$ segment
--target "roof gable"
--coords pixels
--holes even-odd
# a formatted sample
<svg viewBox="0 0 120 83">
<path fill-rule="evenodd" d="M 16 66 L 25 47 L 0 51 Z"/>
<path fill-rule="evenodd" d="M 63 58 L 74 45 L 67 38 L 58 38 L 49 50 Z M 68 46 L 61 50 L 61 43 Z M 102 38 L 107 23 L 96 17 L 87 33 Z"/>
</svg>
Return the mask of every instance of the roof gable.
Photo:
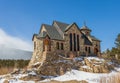
<svg viewBox="0 0 120 83">
<path fill-rule="evenodd" d="M 42 26 L 39 34 L 42 34 L 41 29 L 42 31 L 43 26 L 45 28 L 46 32 L 51 39 L 63 40 L 63 39 L 59 33 L 54 26 L 49 25 L 47 24 L 43 24 Z"/>
<path fill-rule="evenodd" d="M 67 27 L 65 30 L 65 32 L 69 30 L 73 25 L 75 25 L 79 31 L 80 31 L 80 30 L 77 24 L 75 23 L 73 23 L 68 26 Z"/>
<path fill-rule="evenodd" d="M 69 24 L 57 21 L 53 21 L 53 24 L 52 25 L 56 27 L 59 27 L 60 28 L 63 33 L 67 27 L 68 25 L 69 27 Z"/>
</svg>

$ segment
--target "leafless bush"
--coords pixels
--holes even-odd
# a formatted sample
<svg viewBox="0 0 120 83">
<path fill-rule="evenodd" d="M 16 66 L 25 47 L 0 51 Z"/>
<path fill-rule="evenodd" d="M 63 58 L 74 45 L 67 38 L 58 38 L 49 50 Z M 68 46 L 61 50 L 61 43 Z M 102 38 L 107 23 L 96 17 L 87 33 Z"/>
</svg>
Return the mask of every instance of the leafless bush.
<svg viewBox="0 0 120 83">
<path fill-rule="evenodd" d="M 111 76 L 103 77 L 100 78 L 100 83 L 120 83 L 120 73 L 116 74 Z"/>
</svg>

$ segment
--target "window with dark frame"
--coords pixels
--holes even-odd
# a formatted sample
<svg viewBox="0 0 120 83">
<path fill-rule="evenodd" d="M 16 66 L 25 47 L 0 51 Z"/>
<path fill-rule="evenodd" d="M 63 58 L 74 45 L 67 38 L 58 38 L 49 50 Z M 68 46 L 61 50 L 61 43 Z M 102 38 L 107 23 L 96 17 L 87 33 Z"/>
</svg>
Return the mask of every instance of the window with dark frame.
<svg viewBox="0 0 120 83">
<path fill-rule="evenodd" d="M 88 48 L 88 52 L 91 53 L 91 50 L 89 46 Z"/>
<path fill-rule="evenodd" d="M 61 50 L 64 50 L 64 46 L 62 42 L 61 45 Z"/>
<path fill-rule="evenodd" d="M 59 51 L 59 42 L 56 43 L 56 47 Z"/>
<path fill-rule="evenodd" d="M 81 50 L 80 49 L 79 44 L 79 35 L 77 35 L 77 51 Z"/>
<path fill-rule="evenodd" d="M 76 34 L 74 33 L 73 37 L 74 35 L 74 51 L 76 51 Z"/>
<path fill-rule="evenodd" d="M 87 47 L 85 47 L 85 51 L 87 52 Z"/>
<path fill-rule="evenodd" d="M 69 36 L 70 40 L 69 42 L 70 46 L 70 51 L 72 51 L 72 34 L 71 32 Z"/>
</svg>

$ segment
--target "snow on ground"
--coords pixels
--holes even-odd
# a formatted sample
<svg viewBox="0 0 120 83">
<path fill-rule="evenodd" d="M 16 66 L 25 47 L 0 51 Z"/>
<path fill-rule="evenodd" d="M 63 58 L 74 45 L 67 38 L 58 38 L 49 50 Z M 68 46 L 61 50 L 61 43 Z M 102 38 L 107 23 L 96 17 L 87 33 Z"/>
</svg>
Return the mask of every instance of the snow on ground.
<svg viewBox="0 0 120 83">
<path fill-rule="evenodd" d="M 85 66 L 80 66 L 83 68 L 92 69 L 88 66 L 84 65 Z"/>
<path fill-rule="evenodd" d="M 92 59 L 99 61 L 106 61 L 103 59 L 101 59 L 97 57 L 85 57 L 90 61 Z"/>
<path fill-rule="evenodd" d="M 9 82 L 10 83 L 36 83 L 33 81 L 27 81 L 19 80 L 19 78 L 29 75 L 27 74 L 15 74 L 17 75 L 12 75 L 10 78 L 12 78 L 8 80 Z M 7 74 L 5 75 L 1 75 L 0 78 L 0 83 L 4 83 L 5 79 L 6 81 L 7 75 L 9 77 L 10 75 L 11 74 Z"/>
<path fill-rule="evenodd" d="M 64 75 L 56 77 L 52 77 L 45 79 L 47 80 L 40 81 L 43 82 L 48 82 L 52 80 L 62 81 L 77 80 L 78 81 L 85 80 L 90 83 L 99 83 L 101 77 L 107 77 L 112 76 L 118 73 L 119 72 L 113 71 L 112 72 L 107 74 L 107 73 L 102 74 L 96 73 L 92 73 L 81 71 L 76 70 L 72 70 L 70 71 L 65 73 Z M 11 76 L 13 77 L 10 77 L 15 79 L 11 79 L 10 78 L 9 83 L 36 83 L 33 81 L 23 81 L 18 79 L 25 76 L 27 76 L 29 74 L 37 75 L 33 72 L 26 74 L 18 74 Z M 5 75 L 1 75 L 3 76 L 0 76 L 0 83 L 3 83 L 5 80 L 4 76 L 5 78 Z M 116 70 L 120 70 L 120 68 L 116 68 Z"/>
<path fill-rule="evenodd" d="M 85 80 L 90 83 L 99 83 L 100 81 L 101 76 L 102 77 L 106 77 L 111 76 L 117 74 L 117 72 L 113 71 L 112 72 L 108 74 L 106 73 L 107 74 L 103 74 L 95 73 L 97 74 L 93 73 L 85 72 L 83 71 L 73 70 L 69 72 L 68 72 L 65 74 L 61 76 L 54 78 L 44 80 L 44 82 L 47 81 L 53 80 L 62 81 L 75 80 L 79 81 L 84 80 Z"/>
<path fill-rule="evenodd" d="M 68 72 L 67 71 L 64 75 L 56 77 L 45 77 L 48 78 L 42 81 L 43 82 L 48 82 L 49 83 L 49 81 L 53 80 L 62 81 L 77 80 L 78 81 L 85 80 L 90 83 L 99 83 L 100 82 L 100 78 L 103 77 L 107 77 L 115 75 L 119 72 L 120 72 L 120 66 L 119 68 L 115 67 L 115 70 L 117 71 L 113 71 L 110 73 L 103 73 L 105 74 L 99 73 L 92 73 L 81 71 L 76 70 L 72 70 Z M 25 81 L 19 80 L 19 78 L 29 75 L 35 75 L 37 74 L 33 71 L 31 72 L 30 72 L 26 74 L 20 74 L 14 75 L 11 77 L 15 79 L 11 79 L 10 78 L 9 83 L 36 83 L 33 81 Z M 104 61 L 104 59 L 102 59 L 95 57 L 85 57 L 89 60 L 94 59 L 98 61 Z M 0 76 L 0 83 L 3 83 L 5 80 L 5 75 L 1 75 L 3 76 Z M 84 59 L 82 58 L 76 58 L 73 60 L 81 61 Z M 87 66 L 83 66 L 81 67 L 88 68 L 88 66 Z M 113 63 L 108 63 L 111 64 Z M 37 62 L 36 64 L 38 64 Z"/>
</svg>

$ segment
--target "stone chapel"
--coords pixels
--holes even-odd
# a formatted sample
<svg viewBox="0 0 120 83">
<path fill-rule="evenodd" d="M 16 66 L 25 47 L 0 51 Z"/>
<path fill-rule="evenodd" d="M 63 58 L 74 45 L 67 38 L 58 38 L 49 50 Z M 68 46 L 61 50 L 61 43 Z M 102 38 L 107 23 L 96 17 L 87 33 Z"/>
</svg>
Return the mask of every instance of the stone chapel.
<svg viewBox="0 0 120 83">
<path fill-rule="evenodd" d="M 34 50 L 32 58 L 30 62 L 30 64 L 38 62 L 43 62 L 46 58 L 48 56 L 54 55 L 58 56 L 60 55 L 67 58 L 82 56 L 97 56 L 99 55 L 101 51 L 100 47 L 100 43 L 101 41 L 97 38 L 95 36 L 91 35 L 91 31 L 93 31 L 85 25 L 87 24 L 85 24 L 81 27 L 78 26 L 75 22 L 71 24 L 69 24 L 57 21 L 53 21 L 52 25 L 44 24 L 41 25 L 40 30 L 38 34 L 34 34 L 32 40 L 34 44 Z"/>
</svg>

